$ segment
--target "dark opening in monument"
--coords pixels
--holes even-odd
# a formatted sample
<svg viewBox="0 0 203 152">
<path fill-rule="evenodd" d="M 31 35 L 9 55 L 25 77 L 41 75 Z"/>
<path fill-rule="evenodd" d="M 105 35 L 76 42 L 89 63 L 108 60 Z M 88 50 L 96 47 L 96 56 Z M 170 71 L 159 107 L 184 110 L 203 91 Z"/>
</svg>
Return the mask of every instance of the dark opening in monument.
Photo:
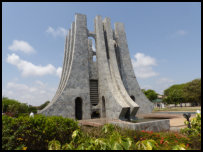
<svg viewBox="0 0 203 152">
<path fill-rule="evenodd" d="M 93 113 L 92 111 L 91 118 L 91 119 L 98 118 L 100 118 L 100 114 L 99 111 L 94 111 Z"/>
<path fill-rule="evenodd" d="M 79 97 L 78 96 L 75 100 L 75 117 L 77 120 L 81 120 L 82 118 L 82 99 Z"/>
<path fill-rule="evenodd" d="M 93 55 L 93 62 L 96 62 L 96 55 Z"/>
<path fill-rule="evenodd" d="M 128 108 L 126 112 L 124 117 L 125 117 L 126 120 L 130 120 L 130 108 Z"/>
<path fill-rule="evenodd" d="M 92 40 L 92 48 L 93 54 L 92 58 L 93 62 L 96 62 L 96 51 L 95 38 L 93 37 L 88 38 Z"/>
<path fill-rule="evenodd" d="M 121 78 L 122 80 L 121 67 L 121 62 L 120 64 L 121 60 L 120 58 L 119 47 L 115 44 L 114 43 L 115 52 L 118 66 Z"/>
<path fill-rule="evenodd" d="M 102 97 L 102 113 L 103 117 L 106 117 L 106 112 L 105 103 L 105 99 L 103 95 Z"/>
<path fill-rule="evenodd" d="M 104 29 L 104 35 L 105 43 L 106 51 L 107 59 L 111 58 L 110 57 L 109 54 L 108 44 L 106 31 Z"/>
<path fill-rule="evenodd" d="M 133 101 L 135 101 L 135 97 L 134 96 L 130 96 Z"/>
</svg>

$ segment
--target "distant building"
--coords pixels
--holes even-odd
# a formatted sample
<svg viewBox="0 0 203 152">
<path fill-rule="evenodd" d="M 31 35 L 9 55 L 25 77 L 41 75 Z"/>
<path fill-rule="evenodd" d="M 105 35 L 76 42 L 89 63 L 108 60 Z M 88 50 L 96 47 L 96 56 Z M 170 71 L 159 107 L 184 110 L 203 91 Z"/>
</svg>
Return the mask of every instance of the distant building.
<svg viewBox="0 0 203 152">
<path fill-rule="evenodd" d="M 157 95 L 157 99 L 153 100 L 152 101 L 154 105 L 154 108 L 165 108 L 165 104 L 163 102 L 163 95 Z"/>
</svg>

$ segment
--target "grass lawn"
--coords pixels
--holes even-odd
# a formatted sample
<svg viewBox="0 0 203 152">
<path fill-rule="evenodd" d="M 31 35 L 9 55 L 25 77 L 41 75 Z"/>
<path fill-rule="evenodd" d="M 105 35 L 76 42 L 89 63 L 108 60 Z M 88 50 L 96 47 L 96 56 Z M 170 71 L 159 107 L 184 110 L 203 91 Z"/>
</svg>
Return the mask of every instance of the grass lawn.
<svg viewBox="0 0 203 152">
<path fill-rule="evenodd" d="M 153 112 L 162 111 L 187 111 L 196 112 L 198 110 L 202 111 L 201 110 L 201 106 L 197 107 L 176 107 L 166 108 L 158 109 L 160 108 L 155 108 L 154 107 Z"/>
</svg>

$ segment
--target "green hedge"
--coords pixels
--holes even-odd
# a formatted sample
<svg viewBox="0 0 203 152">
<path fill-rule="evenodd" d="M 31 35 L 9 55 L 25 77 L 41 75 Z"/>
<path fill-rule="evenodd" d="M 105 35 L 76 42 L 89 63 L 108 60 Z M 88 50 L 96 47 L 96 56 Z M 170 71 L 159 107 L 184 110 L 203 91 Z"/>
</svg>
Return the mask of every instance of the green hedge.
<svg viewBox="0 0 203 152">
<path fill-rule="evenodd" d="M 35 115 L 33 119 L 28 116 L 23 116 L 16 118 L 14 118 L 4 115 L 2 117 L 2 149 L 5 150 L 21 149 L 25 147 L 29 150 L 43 150 L 47 149 L 48 145 L 48 142 L 55 139 L 59 141 L 63 144 L 68 143 L 71 141 L 71 136 L 74 130 L 78 129 L 79 127 L 77 122 L 73 120 L 68 118 L 64 118 L 60 116 L 51 116 Z"/>
</svg>

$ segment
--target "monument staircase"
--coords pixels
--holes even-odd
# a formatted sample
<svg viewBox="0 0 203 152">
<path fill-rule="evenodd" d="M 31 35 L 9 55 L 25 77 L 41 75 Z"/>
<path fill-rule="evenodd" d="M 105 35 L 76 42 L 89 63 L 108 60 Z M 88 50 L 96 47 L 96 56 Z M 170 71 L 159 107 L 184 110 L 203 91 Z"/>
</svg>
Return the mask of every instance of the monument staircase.
<svg viewBox="0 0 203 152">
<path fill-rule="evenodd" d="M 90 99 L 91 105 L 96 106 L 97 105 L 99 101 L 98 88 L 98 80 L 90 80 Z"/>
</svg>

